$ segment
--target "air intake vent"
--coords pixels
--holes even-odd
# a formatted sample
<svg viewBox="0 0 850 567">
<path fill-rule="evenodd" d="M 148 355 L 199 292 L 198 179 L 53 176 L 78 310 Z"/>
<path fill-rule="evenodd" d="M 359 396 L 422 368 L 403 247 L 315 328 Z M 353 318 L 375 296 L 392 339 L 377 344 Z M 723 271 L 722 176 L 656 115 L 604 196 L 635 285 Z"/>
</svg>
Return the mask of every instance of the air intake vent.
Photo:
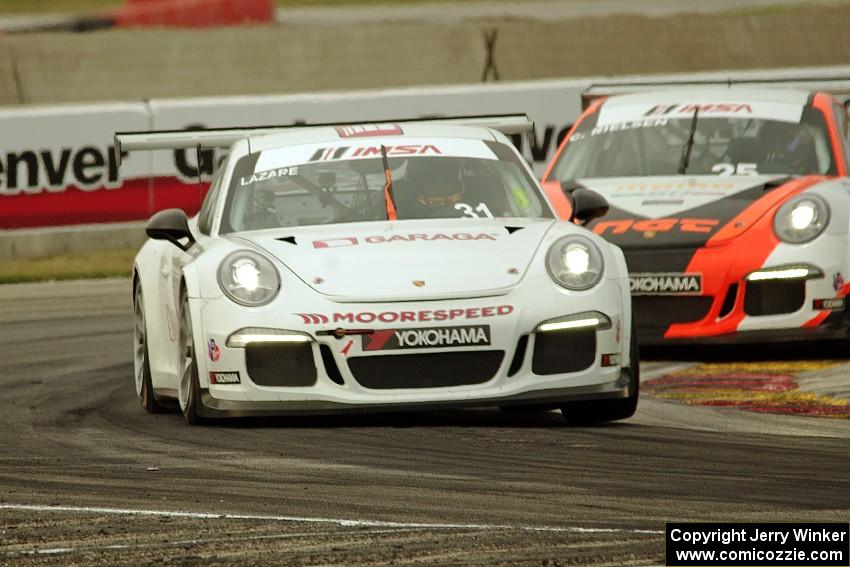
<svg viewBox="0 0 850 567">
<path fill-rule="evenodd" d="M 344 385 L 344 380 L 339 369 L 329 346 L 322 344 L 320 347 L 320 351 L 325 370 L 329 378 L 334 382 L 340 385 Z"/>
<path fill-rule="evenodd" d="M 722 318 L 730 314 L 734 307 L 738 292 L 738 285 L 739 284 L 735 283 L 730 285 L 728 289 L 718 317 Z"/>
<path fill-rule="evenodd" d="M 279 241 L 286 242 L 291 244 L 296 245 L 296 240 L 294 236 L 289 236 L 287 237 L 283 237 L 276 239 Z"/>
<path fill-rule="evenodd" d="M 518 341 L 514 357 L 509 368 L 508 376 L 513 376 L 520 370 L 524 361 L 526 351 L 528 342 L 528 335 L 522 335 Z"/>
</svg>

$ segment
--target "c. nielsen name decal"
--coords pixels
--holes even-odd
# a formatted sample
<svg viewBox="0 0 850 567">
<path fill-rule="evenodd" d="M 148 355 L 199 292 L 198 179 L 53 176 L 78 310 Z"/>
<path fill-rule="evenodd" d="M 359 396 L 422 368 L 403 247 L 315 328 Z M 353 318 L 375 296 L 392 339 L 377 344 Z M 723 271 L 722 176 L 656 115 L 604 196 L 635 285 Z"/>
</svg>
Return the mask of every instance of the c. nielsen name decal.
<svg viewBox="0 0 850 567">
<path fill-rule="evenodd" d="M 698 295 L 702 293 L 702 275 L 695 273 L 633 273 L 629 275 L 630 289 L 632 295 Z"/>
</svg>

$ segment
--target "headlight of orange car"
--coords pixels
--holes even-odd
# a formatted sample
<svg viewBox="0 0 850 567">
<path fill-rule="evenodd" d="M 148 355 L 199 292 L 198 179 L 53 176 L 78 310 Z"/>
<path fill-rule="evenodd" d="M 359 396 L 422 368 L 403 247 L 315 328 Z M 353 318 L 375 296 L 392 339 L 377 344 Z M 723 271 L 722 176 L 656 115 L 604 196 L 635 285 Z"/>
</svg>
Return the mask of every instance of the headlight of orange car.
<svg viewBox="0 0 850 567">
<path fill-rule="evenodd" d="M 825 200 L 817 195 L 802 195 L 791 199 L 780 207 L 774 219 L 774 232 L 779 239 L 787 243 L 798 244 L 809 242 L 821 234 L 829 222 L 829 207 Z"/>
</svg>

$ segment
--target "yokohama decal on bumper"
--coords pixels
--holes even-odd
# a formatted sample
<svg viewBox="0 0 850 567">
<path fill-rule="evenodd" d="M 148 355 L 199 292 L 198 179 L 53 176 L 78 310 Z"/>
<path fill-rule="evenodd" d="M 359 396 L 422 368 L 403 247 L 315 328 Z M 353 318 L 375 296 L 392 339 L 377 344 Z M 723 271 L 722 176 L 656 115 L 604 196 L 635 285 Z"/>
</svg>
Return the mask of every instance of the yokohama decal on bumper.
<svg viewBox="0 0 850 567">
<path fill-rule="evenodd" d="M 487 346 L 491 344 L 489 326 L 482 325 L 480 326 L 469 326 L 401 329 L 376 331 L 370 335 L 363 335 L 363 351 L 414 349 L 419 348 L 443 348 L 473 346 Z"/>
</svg>

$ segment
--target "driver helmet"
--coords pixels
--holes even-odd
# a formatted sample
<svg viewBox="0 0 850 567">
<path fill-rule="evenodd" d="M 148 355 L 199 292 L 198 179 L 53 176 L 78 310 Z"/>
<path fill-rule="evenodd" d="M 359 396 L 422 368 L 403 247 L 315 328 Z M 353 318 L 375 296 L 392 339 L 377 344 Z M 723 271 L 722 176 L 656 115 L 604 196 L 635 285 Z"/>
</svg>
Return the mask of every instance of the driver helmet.
<svg viewBox="0 0 850 567">
<path fill-rule="evenodd" d="M 432 158 L 416 158 L 409 160 L 407 168 L 407 176 L 409 183 L 416 195 L 416 201 L 419 206 L 430 209 L 435 209 L 451 206 L 462 201 L 464 192 L 460 168 L 456 160 L 444 158 Z"/>
</svg>

